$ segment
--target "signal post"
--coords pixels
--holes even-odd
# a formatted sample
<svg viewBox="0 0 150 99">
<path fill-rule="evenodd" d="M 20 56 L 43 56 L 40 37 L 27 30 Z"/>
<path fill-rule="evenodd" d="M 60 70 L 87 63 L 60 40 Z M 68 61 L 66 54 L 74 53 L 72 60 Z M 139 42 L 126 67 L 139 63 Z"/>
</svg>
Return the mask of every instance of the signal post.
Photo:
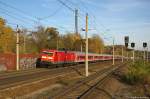
<svg viewBox="0 0 150 99">
<path fill-rule="evenodd" d="M 127 50 L 129 41 L 129 36 L 125 36 L 125 38 L 124 38 L 126 50 Z M 127 52 L 127 62 L 128 60 L 128 50 Z"/>
<path fill-rule="evenodd" d="M 133 64 L 135 61 L 135 50 L 134 52 L 135 42 L 134 44 L 132 41 L 131 46 L 133 49 L 133 58 L 132 56 L 133 60 Z"/>
<path fill-rule="evenodd" d="M 145 42 L 143 42 L 144 54 L 143 58 L 144 56 L 144 64 L 146 60 L 146 58 L 147 58 L 148 61 L 148 58 L 146 57 L 146 51 L 145 50 L 147 46 L 147 43 Z M 148 51 L 148 50 L 147 49 L 147 51 Z"/>
</svg>

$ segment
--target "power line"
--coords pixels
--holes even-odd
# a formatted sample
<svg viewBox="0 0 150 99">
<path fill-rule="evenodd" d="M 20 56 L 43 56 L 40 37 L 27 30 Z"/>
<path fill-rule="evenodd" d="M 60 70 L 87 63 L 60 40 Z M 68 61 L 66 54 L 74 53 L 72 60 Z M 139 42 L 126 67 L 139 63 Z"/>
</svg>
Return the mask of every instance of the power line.
<svg viewBox="0 0 150 99">
<path fill-rule="evenodd" d="M 61 0 L 56 0 L 63 5 L 71 11 L 74 12 L 75 10 L 69 6 L 64 2 Z"/>
<path fill-rule="evenodd" d="M 7 15 L 7 16 L 12 18 L 23 23 L 27 23 L 28 24 L 28 22 L 26 22 L 26 21 L 12 15 L 6 12 L 0 11 L 1 13 Z M 11 25 L 16 26 L 19 24 L 17 23 L 8 22 L 8 20 L 7 20 L 6 19 L 6 23 Z M 21 25 L 19 26 L 26 27 L 22 25 Z"/>
<path fill-rule="evenodd" d="M 37 17 L 33 16 L 30 14 L 29 14 L 26 12 L 15 7 L 9 4 L 5 3 L 1 1 L 0 0 L 0 4 L 4 5 L 5 6 L 13 9 L 29 17 L 31 17 L 35 19 L 37 19 Z"/>
<path fill-rule="evenodd" d="M 6 23 L 12 25 L 17 26 L 19 24 L 13 23 L 6 21 Z"/>
<path fill-rule="evenodd" d="M 51 15 L 40 18 L 38 19 L 41 20 L 45 20 L 46 19 L 54 16 L 62 9 L 60 5 L 60 7 L 54 11 Z"/>
<path fill-rule="evenodd" d="M 89 10 L 89 11 L 92 15 L 89 16 L 93 17 L 92 20 L 93 18 L 93 22 L 90 23 L 93 23 L 94 21 L 96 28 L 97 27 L 99 27 L 96 21 L 97 20 L 95 16 L 92 11 L 88 8 L 82 0 L 79 1 L 81 2 L 83 7 L 87 10 Z M 101 26 L 102 27 L 106 30 L 107 30 L 106 26 L 103 24 L 101 23 L 103 22 L 99 22 Z M 99 31 L 98 28 L 97 31 Z M 93 25 L 94 25 L 94 24 L 93 24 Z"/>
<path fill-rule="evenodd" d="M 24 22 L 26 23 L 27 22 L 23 20 L 16 17 L 5 12 L 2 11 L 0 12 L 6 15 L 15 19 L 19 21 Z"/>
<path fill-rule="evenodd" d="M 96 18 L 95 15 L 92 13 L 92 11 L 91 12 L 92 14 L 93 14 L 92 16 L 93 16 L 93 22 L 92 23 L 95 23 L 93 25 L 95 25 L 96 30 L 99 33 L 101 33 L 104 36 L 104 38 L 106 41 L 109 41 L 109 42 L 111 41 L 112 42 L 113 37 L 111 33 L 108 38 L 108 36 L 106 37 L 106 34 L 108 34 L 108 32 L 107 32 L 108 30 L 110 31 L 110 29 L 106 28 L 106 26 L 102 24 L 102 22 L 100 22 L 101 27 L 103 27 L 104 28 L 104 31 L 102 32 L 99 31 L 99 29 L 96 28 L 96 27 L 99 27 L 99 25 L 97 24 L 97 21 L 96 21 L 97 19 Z M 110 35 L 111 35 L 111 36 Z M 107 38 L 107 39 L 106 39 Z M 110 40 L 111 39 L 111 40 Z"/>
<path fill-rule="evenodd" d="M 22 16 L 21 15 L 22 19 L 30 20 L 28 21 L 33 21 L 35 24 L 36 21 L 26 17 Z M 13 15 L 17 15 L 11 11 L 5 10 L 7 9 L 0 8 L 2 10 L 3 10 L 8 13 L 12 13 Z"/>
<path fill-rule="evenodd" d="M 93 22 L 92 22 L 90 22 L 94 25 L 93 23 L 94 22 L 95 24 L 95 27 L 97 27 L 98 27 L 95 20 L 96 20 L 96 17 L 93 15 L 91 16 L 91 15 L 89 16 L 94 17 L 92 18 L 93 20 Z M 88 10 L 88 9 L 85 5 L 83 1 L 79 0 L 82 2 L 82 7 L 83 5 L 85 9 Z M 67 1 L 73 5 L 77 6 L 77 5 L 69 0 L 65 0 Z M 80 13 L 80 15 L 84 16 L 83 12 L 84 13 L 84 11 L 82 11 L 79 7 L 77 8 L 81 10 L 79 11 L 83 13 Z M 104 28 L 107 28 L 102 24 L 101 22 L 101 26 Z M 78 17 L 82 20 L 81 16 L 78 15 Z M 91 14 L 94 14 L 92 12 L 93 11 L 89 11 L 91 12 Z M 97 32 L 98 30 L 99 29 L 95 28 L 96 29 Z M 85 11 L 85 13 L 86 13 L 86 12 Z"/>
</svg>

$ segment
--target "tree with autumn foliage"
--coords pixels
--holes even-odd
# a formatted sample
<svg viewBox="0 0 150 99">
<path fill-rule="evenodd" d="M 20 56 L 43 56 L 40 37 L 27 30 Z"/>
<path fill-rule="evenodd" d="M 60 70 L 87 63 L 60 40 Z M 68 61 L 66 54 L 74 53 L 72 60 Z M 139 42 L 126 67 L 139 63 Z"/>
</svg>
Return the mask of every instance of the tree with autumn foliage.
<svg viewBox="0 0 150 99">
<path fill-rule="evenodd" d="M 35 47 L 36 46 L 37 51 L 40 52 L 40 50 L 45 49 L 57 49 L 57 47 L 58 43 L 57 45 L 59 38 L 59 33 L 56 28 L 50 27 L 46 28 L 42 26 L 40 26 L 36 29 L 38 30 L 31 33 L 31 37 L 30 41 L 32 41 L 32 43 Z"/>
<path fill-rule="evenodd" d="M 64 47 L 67 49 L 76 51 L 80 51 L 81 41 L 81 36 L 79 35 L 74 34 L 76 33 L 68 33 L 64 35 L 63 38 Z"/>
<path fill-rule="evenodd" d="M 78 35 L 74 33 L 67 33 L 63 35 L 60 35 L 62 34 L 58 32 L 57 28 L 51 27 L 38 26 L 35 31 L 28 33 L 26 32 L 29 30 L 25 29 L 21 29 L 20 38 L 19 36 L 20 42 L 20 53 L 38 53 L 43 49 L 63 49 L 63 48 L 74 51 L 81 51 L 81 48 L 84 53 L 85 49 L 85 39 L 80 35 Z M 16 34 L 12 28 L 6 25 L 6 21 L 4 19 L 0 18 L 0 52 L 7 53 L 15 53 L 16 49 Z M 101 53 L 103 49 L 104 45 L 103 41 L 100 37 L 99 35 L 93 35 L 92 37 L 88 38 L 89 40 L 89 52 L 97 53 Z"/>
<path fill-rule="evenodd" d="M 89 52 L 99 53 L 103 53 L 102 52 L 104 48 L 104 43 L 102 39 L 101 39 L 99 35 L 95 34 L 94 35 L 93 34 L 91 38 L 89 38 Z"/>
<path fill-rule="evenodd" d="M 15 33 L 11 27 L 7 26 L 6 25 L 6 21 L 4 19 L 0 18 L 0 52 L 3 53 L 1 52 L 6 53 L 11 53 L 15 52 L 15 46 L 16 42 L 15 44 L 16 40 Z"/>
</svg>

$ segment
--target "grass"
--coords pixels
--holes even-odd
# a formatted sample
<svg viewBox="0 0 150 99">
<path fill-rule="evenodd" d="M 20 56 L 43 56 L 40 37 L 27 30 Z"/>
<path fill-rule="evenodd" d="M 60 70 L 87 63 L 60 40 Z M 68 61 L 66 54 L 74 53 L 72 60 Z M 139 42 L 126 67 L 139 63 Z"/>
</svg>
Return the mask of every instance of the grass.
<svg viewBox="0 0 150 99">
<path fill-rule="evenodd" d="M 148 80 L 150 73 L 150 63 L 146 63 L 146 61 L 144 64 L 144 62 L 140 60 L 141 61 L 137 61 L 133 64 L 134 63 L 130 63 L 128 68 L 128 72 L 126 73 L 122 76 L 122 80 L 127 83 L 132 85 L 140 83 L 147 83 L 148 81 Z"/>
</svg>

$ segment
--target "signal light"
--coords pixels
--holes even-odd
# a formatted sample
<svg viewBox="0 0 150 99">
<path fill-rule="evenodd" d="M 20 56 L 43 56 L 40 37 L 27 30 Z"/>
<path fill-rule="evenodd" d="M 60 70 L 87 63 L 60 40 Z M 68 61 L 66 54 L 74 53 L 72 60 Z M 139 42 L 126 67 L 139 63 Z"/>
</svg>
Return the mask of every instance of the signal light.
<svg viewBox="0 0 150 99">
<path fill-rule="evenodd" d="M 143 42 L 143 46 L 144 48 L 147 47 L 147 43 L 145 42 Z"/>
<path fill-rule="evenodd" d="M 131 43 L 131 47 L 134 48 L 135 47 L 135 43 Z"/>
<path fill-rule="evenodd" d="M 125 36 L 125 40 L 124 38 L 125 42 L 125 43 L 129 43 L 129 36 Z"/>
</svg>

